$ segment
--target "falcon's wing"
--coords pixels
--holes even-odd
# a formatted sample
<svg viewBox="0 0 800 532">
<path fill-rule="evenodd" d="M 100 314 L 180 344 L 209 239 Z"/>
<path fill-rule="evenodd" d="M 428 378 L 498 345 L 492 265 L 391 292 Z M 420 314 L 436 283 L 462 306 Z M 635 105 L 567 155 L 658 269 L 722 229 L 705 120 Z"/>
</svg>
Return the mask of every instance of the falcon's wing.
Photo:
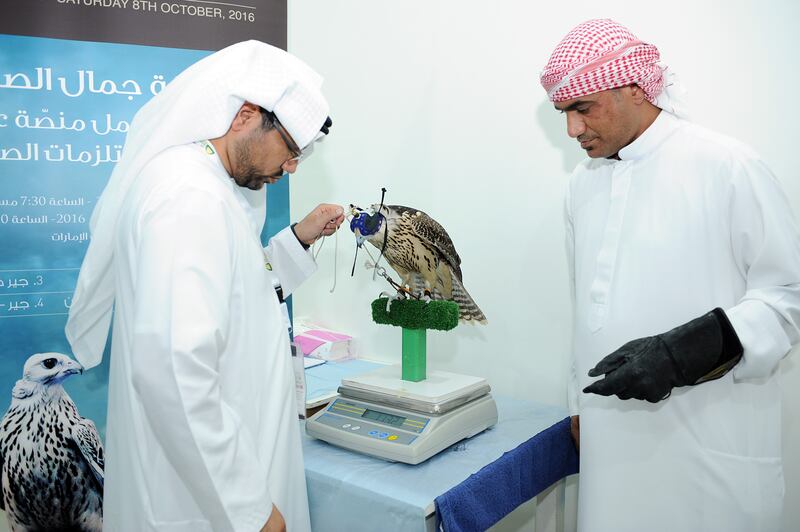
<svg viewBox="0 0 800 532">
<path fill-rule="evenodd" d="M 4 456 L 0 447 L 0 510 L 5 511 L 4 500 L 5 487 L 2 482 L 2 468 L 4 464 Z"/>
<path fill-rule="evenodd" d="M 16 415 L 15 409 L 12 405 L 6 413 L 0 422 L 0 438 L 4 441 L 9 437 L 9 433 L 18 430 L 18 427 L 13 427 L 17 418 Z M 2 472 L 5 462 L 5 457 L 2 450 L 2 446 L 0 444 L 0 510 L 5 511 L 4 499 L 5 487 L 2 482 L 3 477 Z M 17 381 L 18 385 L 23 381 Z"/>
<path fill-rule="evenodd" d="M 92 471 L 99 486 L 99 490 L 101 493 L 104 483 L 104 450 L 98 432 L 94 423 L 90 420 L 82 417 L 81 421 L 72 428 L 72 436 L 70 442 L 78 451 Z"/>
<path fill-rule="evenodd" d="M 458 279 L 462 281 L 462 274 L 460 266 L 461 260 L 456 250 L 452 241 L 443 226 L 425 213 L 416 209 L 400 206 L 390 206 L 402 215 L 407 214 L 410 221 L 410 226 L 418 237 L 425 243 L 435 248 L 444 258 L 449 264 Z"/>
</svg>

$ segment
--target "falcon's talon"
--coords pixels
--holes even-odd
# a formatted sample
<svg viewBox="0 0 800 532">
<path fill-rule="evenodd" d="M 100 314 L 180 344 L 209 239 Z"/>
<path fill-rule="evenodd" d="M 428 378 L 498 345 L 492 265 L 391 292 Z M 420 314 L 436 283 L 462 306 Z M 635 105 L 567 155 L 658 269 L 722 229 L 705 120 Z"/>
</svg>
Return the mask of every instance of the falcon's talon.
<svg viewBox="0 0 800 532">
<path fill-rule="evenodd" d="M 386 310 L 387 314 L 390 313 L 391 306 L 394 301 L 404 299 L 397 295 L 393 297 L 389 297 L 387 300 Z"/>
<path fill-rule="evenodd" d="M 390 310 L 392 302 L 398 300 L 405 299 L 407 298 L 405 293 L 399 290 L 395 293 L 381 292 L 380 297 L 386 297 L 387 299 L 386 310 L 387 314 L 390 313 Z"/>
</svg>

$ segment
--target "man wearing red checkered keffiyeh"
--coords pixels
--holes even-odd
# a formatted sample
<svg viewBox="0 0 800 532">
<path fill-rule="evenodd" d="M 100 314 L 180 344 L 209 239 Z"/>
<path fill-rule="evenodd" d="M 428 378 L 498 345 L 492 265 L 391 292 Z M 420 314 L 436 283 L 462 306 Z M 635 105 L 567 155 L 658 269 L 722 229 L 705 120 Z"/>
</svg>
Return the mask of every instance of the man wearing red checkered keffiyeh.
<svg viewBox="0 0 800 532">
<path fill-rule="evenodd" d="M 681 87 L 674 73 L 659 61 L 660 55 L 656 46 L 641 41 L 626 28 L 608 18 L 586 21 L 568 33 L 553 52 L 539 79 L 551 100 L 560 111 L 578 110 L 578 113 L 568 113 L 569 135 L 577 138 L 590 157 L 615 157 L 618 150 L 641 134 L 655 119 L 661 108 L 680 118 L 686 118 Z M 592 105 L 606 112 L 588 124 L 569 118 L 581 115 Z M 581 124 L 586 126 L 584 131 L 579 131 Z"/>
<path fill-rule="evenodd" d="M 566 115 L 568 135 L 576 139 L 589 157 L 574 170 L 565 202 L 567 246 L 574 300 L 573 360 L 569 399 L 575 441 L 581 451 L 578 529 L 583 531 L 779 531 L 783 499 L 779 362 L 800 340 L 800 234 L 780 185 L 762 160 L 748 146 L 686 121 L 674 75 L 660 61 L 659 50 L 611 19 L 585 21 L 567 34 L 552 53 L 540 80 L 555 108 Z"/>
<path fill-rule="evenodd" d="M 646 99 L 657 106 L 679 115 L 684 114 L 671 99 L 669 88 L 676 83 L 674 79 L 664 82 L 669 69 L 660 62 L 660 55 L 657 48 L 636 38 L 627 28 L 607 19 L 589 21 L 574 28 L 558 45 L 541 75 L 541 82 L 552 102 L 560 102 L 603 91 L 636 84 L 644 91 Z"/>
</svg>

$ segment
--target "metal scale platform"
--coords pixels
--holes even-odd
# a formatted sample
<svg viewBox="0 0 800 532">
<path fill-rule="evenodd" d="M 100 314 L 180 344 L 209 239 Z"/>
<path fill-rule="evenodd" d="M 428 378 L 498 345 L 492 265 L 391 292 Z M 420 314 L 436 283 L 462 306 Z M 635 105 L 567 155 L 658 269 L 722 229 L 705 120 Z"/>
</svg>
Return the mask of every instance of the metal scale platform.
<svg viewBox="0 0 800 532">
<path fill-rule="evenodd" d="M 496 424 L 498 418 L 496 405 L 490 393 L 490 387 L 486 379 L 441 371 L 429 371 L 426 379 L 419 382 L 401 380 L 401 365 L 393 365 L 350 379 L 343 379 L 338 391 L 341 395 L 306 421 L 306 430 L 309 435 L 338 446 L 391 461 L 418 464 L 463 439 L 471 437 Z"/>
</svg>

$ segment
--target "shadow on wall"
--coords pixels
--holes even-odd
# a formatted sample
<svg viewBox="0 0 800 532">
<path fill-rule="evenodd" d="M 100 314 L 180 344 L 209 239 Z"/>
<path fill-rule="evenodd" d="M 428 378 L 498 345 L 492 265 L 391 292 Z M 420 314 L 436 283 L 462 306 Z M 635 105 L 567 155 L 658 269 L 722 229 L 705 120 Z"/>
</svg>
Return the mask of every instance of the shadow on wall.
<svg viewBox="0 0 800 532">
<path fill-rule="evenodd" d="M 576 140 L 570 138 L 567 134 L 566 121 L 566 117 L 554 108 L 552 103 L 545 99 L 539 106 L 536 113 L 538 122 L 550 144 L 562 154 L 562 169 L 569 174 L 573 171 L 577 164 L 586 157 L 585 153 Z"/>
<path fill-rule="evenodd" d="M 492 323 L 491 318 L 487 317 L 488 324 L 474 324 L 460 323 L 454 330 L 445 332 L 439 331 L 430 331 L 428 337 L 428 341 L 432 348 L 429 355 L 434 367 L 438 364 L 459 364 L 459 358 L 458 354 L 463 348 L 463 343 L 479 343 L 486 347 L 488 343 L 486 328 Z"/>
</svg>

